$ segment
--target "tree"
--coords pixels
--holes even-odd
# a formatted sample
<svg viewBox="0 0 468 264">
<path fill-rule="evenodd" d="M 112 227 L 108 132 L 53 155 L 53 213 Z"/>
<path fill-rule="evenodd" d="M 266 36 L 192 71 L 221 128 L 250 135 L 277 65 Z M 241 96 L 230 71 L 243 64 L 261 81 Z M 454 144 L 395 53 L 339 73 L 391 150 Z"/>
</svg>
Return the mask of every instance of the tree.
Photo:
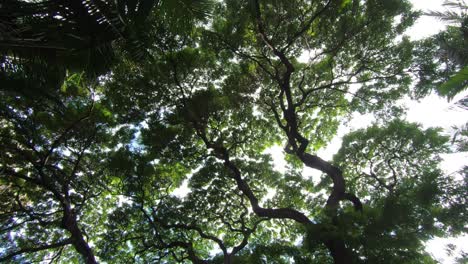
<svg viewBox="0 0 468 264">
<path fill-rule="evenodd" d="M 89 218 L 96 220 L 97 212 L 93 211 L 89 204 L 105 190 L 105 179 L 101 177 L 103 170 L 98 163 L 104 154 L 102 150 L 107 145 L 109 119 L 103 107 L 92 99 L 92 95 L 79 77 L 75 75 L 70 77 L 60 90 L 53 94 L 56 100 L 50 100 L 44 96 L 29 97 L 7 90 L 2 91 L 2 107 L 0 112 L 2 128 L 0 136 L 3 148 L 1 159 L 1 185 L 2 208 L 0 212 L 2 221 L 1 230 L 3 255 L 1 261 L 32 259 L 56 259 L 65 254 L 70 261 L 77 258 L 69 255 L 67 248 L 69 244 L 85 259 L 86 263 L 96 263 L 95 256 L 88 242 L 89 238 L 84 226 L 89 227 Z M 57 104 L 57 99 L 63 104 Z"/>
<path fill-rule="evenodd" d="M 425 129 L 405 121 L 397 100 L 412 92 L 411 82 L 418 59 L 415 44 L 405 37 L 399 38 L 418 16 L 407 1 L 291 1 L 227 0 L 214 3 L 208 21 L 195 23 L 181 31 L 169 28 L 164 34 L 157 30 L 158 20 L 151 20 L 146 59 L 137 61 L 122 55 L 101 84 L 89 83 L 96 96 L 89 101 L 83 85 L 68 88 L 78 75 L 69 76 L 61 92 L 52 89 L 55 98 L 66 107 L 80 107 L 73 113 L 53 114 L 54 120 L 75 120 L 67 125 L 45 127 L 33 117 L 43 109 L 26 100 L 28 94 L 12 93 L 1 107 L 16 115 L 4 118 L 5 143 L 16 142 L 2 164 L 2 189 L 7 197 L 25 190 L 15 180 L 23 167 L 38 170 L 20 174 L 27 181 L 44 173 L 54 173 L 55 186 L 39 185 L 41 193 L 33 195 L 30 188 L 16 200 L 3 198 L 6 208 L 3 235 L 11 237 L 11 243 L 3 245 L 2 257 L 18 261 L 52 256 L 59 262 L 61 256 L 53 251 L 63 246 L 58 239 L 72 234 L 70 241 L 83 241 L 92 252 L 92 259 L 77 245 L 64 256 L 66 262 L 79 254 L 90 263 L 99 259 L 110 263 L 362 263 L 435 263 L 423 249 L 423 242 L 434 236 L 452 235 L 466 232 L 466 180 L 458 181 L 438 169 L 440 154 L 449 151 L 449 140 L 436 128 Z M 75 222 L 82 234 L 80 239 L 73 238 L 73 232 L 58 220 L 40 230 L 29 231 L 37 235 L 32 240 L 49 246 L 33 248 L 21 242 L 29 225 L 14 227 L 18 217 L 8 215 L 10 211 L 19 212 L 26 221 L 49 221 L 41 218 L 46 212 L 32 212 L 25 202 L 36 203 L 35 209 L 51 203 L 46 209 L 54 216 L 70 219 L 60 200 L 73 195 L 78 197 L 65 202 L 73 203 Z M 355 112 L 376 114 L 374 126 L 352 132 L 343 139 L 343 146 L 332 161 L 327 161 L 316 155 L 337 133 L 338 126 Z M 21 155 L 32 147 L 22 129 L 22 122 L 31 123 L 31 131 L 38 131 L 44 143 L 37 158 L 26 159 Z M 274 145 L 283 145 L 288 167 L 284 174 L 274 170 L 271 157 L 264 151 Z M 53 153 L 56 168 L 50 172 L 39 162 Z M 323 175 L 318 178 L 305 177 L 303 167 L 317 170 Z M 57 230 L 58 238 L 44 237 L 46 230 Z M 186 195 L 175 195 L 181 186 L 188 186 Z M 19 255 L 35 249 L 40 250 L 38 254 Z M 46 106 L 55 105 L 47 100 L 40 100 Z"/>
<path fill-rule="evenodd" d="M 439 95 L 446 97 L 450 100 L 456 95 L 465 90 L 468 85 L 467 81 L 468 79 L 468 52 L 467 48 L 468 44 L 468 7 L 464 1 L 445 1 L 443 5 L 449 8 L 444 12 L 436 11 L 428 12 L 427 15 L 436 17 L 450 24 L 447 29 L 426 40 L 421 41 L 417 50 L 421 59 L 417 61 L 421 64 L 419 75 L 421 80 L 418 85 L 418 89 L 420 93 L 426 93 L 434 88 Z"/>
</svg>

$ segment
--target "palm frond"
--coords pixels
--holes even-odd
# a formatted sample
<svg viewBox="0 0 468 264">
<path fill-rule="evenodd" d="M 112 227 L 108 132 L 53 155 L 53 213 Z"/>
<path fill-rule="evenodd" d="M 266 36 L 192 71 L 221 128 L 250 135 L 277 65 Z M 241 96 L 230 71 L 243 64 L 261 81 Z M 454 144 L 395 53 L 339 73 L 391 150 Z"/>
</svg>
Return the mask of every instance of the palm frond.
<svg viewBox="0 0 468 264">
<path fill-rule="evenodd" d="M 468 10 L 468 5 L 463 0 L 460 0 L 456 1 L 443 1 L 445 2 L 441 5 L 449 8 L 456 8 L 462 10 Z"/>
<path fill-rule="evenodd" d="M 447 8 L 446 9 L 445 11 L 429 11 L 424 13 L 425 15 L 435 17 L 443 21 L 445 21 L 451 23 L 463 23 L 464 20 L 467 16 L 468 5 L 463 1 L 461 0 L 457 0 L 459 1 L 446 1 L 441 5 Z"/>
<path fill-rule="evenodd" d="M 458 13 L 454 11 L 429 11 L 425 13 L 425 15 L 435 17 L 443 21 L 446 21 L 452 23 L 457 23 L 462 22 L 464 18 L 463 15 Z"/>
<path fill-rule="evenodd" d="M 460 108 L 468 111 L 468 96 L 465 97 L 457 101 L 454 105 Z M 468 131 L 468 123 L 466 126 L 466 130 Z"/>
<path fill-rule="evenodd" d="M 466 66 L 448 79 L 448 80 L 437 88 L 438 93 L 443 96 L 447 97 L 450 100 L 456 95 L 465 90 L 468 88 L 468 66 Z"/>
<path fill-rule="evenodd" d="M 110 66 L 113 56 L 113 45 L 118 41 L 130 42 L 129 46 L 134 48 L 128 51 L 136 57 L 142 57 L 142 45 L 134 35 L 135 29 L 133 25 L 134 20 L 142 23 L 155 4 L 155 0 L 137 0 L 117 1 L 118 5 L 126 4 L 125 13 L 120 13 L 118 7 L 114 1 L 108 0 L 85 0 L 79 1 L 57 0 L 38 1 L 14 0 L 8 0 L 0 9 L 0 54 L 6 54 L 17 57 L 37 57 L 53 63 L 59 60 L 65 67 L 73 69 L 85 69 L 92 75 L 98 75 L 104 73 Z M 131 11 L 128 6 L 134 6 L 136 10 Z"/>
<path fill-rule="evenodd" d="M 42 59 L 51 63 L 60 63 L 69 69 L 85 70 L 92 75 L 99 75 L 109 68 L 114 56 L 113 52 L 116 44 L 125 49 L 133 59 L 139 60 L 147 55 L 144 40 L 148 29 L 146 25 L 149 17 L 160 23 L 169 25 L 170 30 L 189 29 L 198 21 L 204 20 L 211 12 L 212 0 L 75 0 L 40 0 L 36 1 L 24 0 L 4 0 L 5 4 L 0 8 L 0 54 L 24 58 L 33 57 Z"/>
</svg>

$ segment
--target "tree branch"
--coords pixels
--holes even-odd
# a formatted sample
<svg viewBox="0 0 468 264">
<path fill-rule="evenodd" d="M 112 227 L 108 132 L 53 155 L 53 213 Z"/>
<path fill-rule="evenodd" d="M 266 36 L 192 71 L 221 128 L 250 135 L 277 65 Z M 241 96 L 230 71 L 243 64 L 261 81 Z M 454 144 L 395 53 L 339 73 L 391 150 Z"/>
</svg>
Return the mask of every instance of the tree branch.
<svg viewBox="0 0 468 264">
<path fill-rule="evenodd" d="M 32 253 L 49 249 L 52 249 L 65 246 L 66 245 L 72 244 L 72 240 L 73 239 L 69 238 L 62 241 L 51 244 L 38 246 L 29 248 L 25 248 L 8 254 L 4 256 L 0 257 L 0 262 L 10 260 L 16 256 L 27 253 Z"/>
</svg>

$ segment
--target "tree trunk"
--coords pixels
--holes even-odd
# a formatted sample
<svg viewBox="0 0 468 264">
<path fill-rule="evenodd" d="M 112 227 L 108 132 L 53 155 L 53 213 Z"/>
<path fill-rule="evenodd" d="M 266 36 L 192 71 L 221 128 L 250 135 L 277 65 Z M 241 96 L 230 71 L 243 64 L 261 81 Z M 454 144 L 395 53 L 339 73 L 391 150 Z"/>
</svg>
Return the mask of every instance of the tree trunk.
<svg viewBox="0 0 468 264">
<path fill-rule="evenodd" d="M 85 240 L 83 232 L 80 229 L 77 222 L 76 215 L 70 207 L 68 201 L 63 205 L 64 209 L 64 216 L 62 222 L 63 227 L 71 233 L 72 244 L 79 254 L 81 254 L 87 264 L 96 264 L 97 262 L 95 259 L 94 253 Z"/>
<path fill-rule="evenodd" d="M 346 247 L 343 240 L 339 239 L 332 239 L 327 241 L 326 240 L 325 244 L 333 258 L 335 264 L 347 264 L 354 263 L 352 257 L 352 256 L 349 251 Z"/>
<path fill-rule="evenodd" d="M 222 263 L 227 264 L 232 264 L 232 255 L 230 254 L 224 254 L 224 262 Z"/>
</svg>

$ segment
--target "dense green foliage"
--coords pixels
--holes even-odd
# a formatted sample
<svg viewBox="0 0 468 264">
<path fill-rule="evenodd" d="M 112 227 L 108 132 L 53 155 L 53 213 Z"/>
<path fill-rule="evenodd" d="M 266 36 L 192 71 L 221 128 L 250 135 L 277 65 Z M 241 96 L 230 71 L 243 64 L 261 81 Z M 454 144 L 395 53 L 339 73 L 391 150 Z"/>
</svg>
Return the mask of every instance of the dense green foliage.
<svg viewBox="0 0 468 264">
<path fill-rule="evenodd" d="M 0 261 L 23 263 L 42 261 L 63 263 L 437 263 L 424 250 L 424 243 L 433 237 L 466 234 L 467 219 L 467 168 L 456 175 L 446 175 L 439 167 L 441 154 L 466 150 L 466 128 L 451 141 L 439 128 L 423 129 L 420 125 L 407 122 L 399 100 L 406 96 L 421 97 L 436 88 L 441 95 L 451 97 L 463 89 L 466 60 L 451 60 L 447 67 L 437 56 L 440 45 L 434 38 L 443 38 L 464 53 L 458 30 L 453 27 L 433 38 L 412 42 L 404 33 L 418 17 L 408 1 L 393 0 L 291 1 L 232 0 L 218 1 L 181 0 L 177 1 L 24 1 L 14 0 L 0 7 L 0 144 Z M 376 118 L 372 126 L 351 132 L 344 137 L 341 148 L 330 162 L 316 156 L 355 113 L 371 113 Z M 278 145 L 283 147 L 287 166 L 284 172 L 277 171 L 267 150 Z M 306 176 L 305 167 L 320 171 L 320 176 Z"/>
</svg>

